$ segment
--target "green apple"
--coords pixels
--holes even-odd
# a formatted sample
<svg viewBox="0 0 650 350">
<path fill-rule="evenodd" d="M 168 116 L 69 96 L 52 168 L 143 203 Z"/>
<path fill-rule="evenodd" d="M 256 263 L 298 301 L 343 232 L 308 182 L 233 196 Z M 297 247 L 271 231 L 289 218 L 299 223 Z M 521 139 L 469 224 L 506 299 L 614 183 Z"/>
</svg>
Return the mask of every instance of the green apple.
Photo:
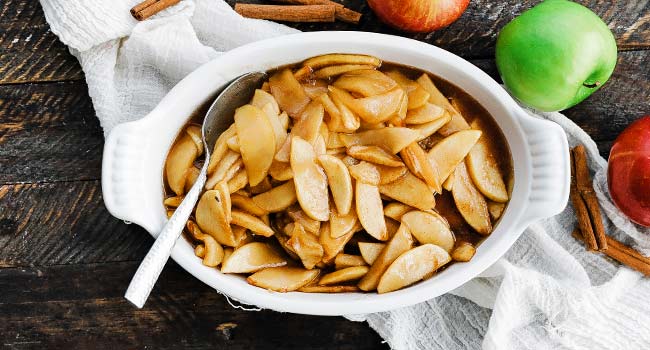
<svg viewBox="0 0 650 350">
<path fill-rule="evenodd" d="M 525 104 L 542 111 L 557 111 L 571 107 L 579 103 L 596 91 L 610 78 L 617 61 L 617 46 L 613 35 L 605 23 L 594 12 L 579 4 L 565 0 L 546 0 L 520 15 L 504 27 L 498 37 L 496 47 L 496 63 L 501 76 L 507 88 L 513 96 Z"/>
</svg>

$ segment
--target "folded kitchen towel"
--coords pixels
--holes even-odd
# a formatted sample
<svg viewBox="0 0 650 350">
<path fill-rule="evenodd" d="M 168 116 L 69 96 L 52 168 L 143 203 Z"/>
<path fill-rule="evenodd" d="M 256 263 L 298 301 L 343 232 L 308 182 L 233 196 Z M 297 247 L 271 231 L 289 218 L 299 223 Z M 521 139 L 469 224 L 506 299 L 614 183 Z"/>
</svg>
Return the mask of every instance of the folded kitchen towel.
<svg viewBox="0 0 650 350">
<path fill-rule="evenodd" d="M 411 307 L 375 314 L 347 316 L 351 320 L 366 321 L 395 349 L 625 349 L 650 349 L 650 283 L 648 279 L 597 254 L 589 253 L 570 236 L 576 224 L 572 207 L 568 206 L 563 213 L 531 225 L 505 256 L 486 272 L 451 293 Z M 54 33 L 66 44 L 81 63 L 96 112 L 106 133 L 117 124 L 144 117 L 180 79 L 199 66 L 226 51 L 249 42 L 295 32 L 291 28 L 271 22 L 241 18 L 222 0 L 186 0 L 144 22 L 138 22 L 131 18 L 129 10 L 138 0 L 97 1 L 93 0 L 40 0 L 48 21 Z M 593 140 L 575 124 L 559 113 L 535 113 L 537 117 L 552 120 L 565 128 L 571 145 L 584 144 L 588 150 L 595 188 L 606 218 L 606 228 L 609 233 L 650 253 L 650 232 L 631 223 L 616 210 L 607 193 L 605 160 L 600 156 Z"/>
</svg>

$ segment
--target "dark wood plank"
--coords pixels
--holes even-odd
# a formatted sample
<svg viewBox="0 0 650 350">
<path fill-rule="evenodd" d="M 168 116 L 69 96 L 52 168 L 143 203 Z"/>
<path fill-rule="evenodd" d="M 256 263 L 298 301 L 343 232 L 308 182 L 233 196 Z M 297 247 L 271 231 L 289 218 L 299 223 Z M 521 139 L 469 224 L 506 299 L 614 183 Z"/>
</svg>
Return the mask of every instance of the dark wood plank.
<svg viewBox="0 0 650 350">
<path fill-rule="evenodd" d="M 133 348 L 176 349 L 180 348 L 203 349 L 367 349 L 387 348 L 375 332 L 364 323 L 350 322 L 338 317 L 319 317 L 285 314 L 270 311 L 246 312 L 232 308 L 224 297 L 192 277 L 172 262 L 168 263 L 145 307 L 140 310 L 129 304 L 122 296 L 129 281 L 137 266 L 135 262 L 109 264 L 61 266 L 42 268 L 12 268 L 0 269 L 0 289 L 2 293 L 0 338 L 4 346 L 11 349 L 88 348 L 98 349 Z M 230 334 L 217 329 L 220 325 L 231 323 Z"/>
<path fill-rule="evenodd" d="M 153 241 L 144 230 L 135 225 L 127 225 L 110 215 L 104 207 L 99 181 L 65 182 L 6 185 L 0 186 L 0 255 L 0 267 L 23 266 L 36 266 L 141 260 Z"/>
<path fill-rule="evenodd" d="M 0 3 L 0 83 L 18 83 L 44 81 L 57 81 L 73 79 L 83 79 L 83 74 L 80 66 L 77 61 L 69 52 L 65 45 L 59 41 L 46 22 L 42 9 L 38 1 L 26 0 L 6 0 Z"/>
<path fill-rule="evenodd" d="M 11 85 L 0 85 L 0 184 L 20 182 L 59 181 L 98 179 L 100 175 L 101 163 L 101 154 L 103 147 L 103 134 L 87 93 L 87 87 L 83 81 Z"/>
<path fill-rule="evenodd" d="M 38 2 L 27 0 L 6 0 L 0 6 L 0 83 L 12 83 L 82 79 L 83 74 L 76 60 L 49 29 Z M 317 23 L 303 24 L 289 24 L 299 29 L 307 31 L 322 30 L 356 30 L 385 33 L 406 36 L 436 45 L 467 58 L 493 57 L 494 45 L 499 30 L 518 14 L 534 5 L 537 1 L 510 0 L 497 2 L 490 0 L 473 0 L 467 10 L 459 20 L 447 28 L 432 33 L 422 34 L 411 34 L 398 31 L 382 24 L 372 12 L 364 0 L 342 0 L 347 6 L 364 14 L 360 25 L 353 25 L 339 22 L 330 24 Z M 627 1 L 582 0 L 581 2 L 595 11 L 608 23 L 614 32 L 621 50 L 642 49 L 650 49 L 650 4 Z M 260 3 L 264 0 L 250 0 L 245 2 Z M 227 0 L 232 6 L 237 0 Z"/>
<path fill-rule="evenodd" d="M 99 179 L 101 171 L 101 154 L 103 147 L 103 135 L 87 93 L 85 82 L 74 82 L 13 85 L 0 86 L 0 184 L 27 182 L 90 180 Z M 650 98 L 650 70 L 648 66 L 650 51 L 620 52 L 618 66 L 612 79 L 596 94 L 575 108 L 569 110 L 565 113 L 582 127 L 598 142 L 612 141 L 630 122 L 648 113 L 647 102 Z M 499 81 L 493 59 L 476 59 L 471 61 Z"/>
</svg>

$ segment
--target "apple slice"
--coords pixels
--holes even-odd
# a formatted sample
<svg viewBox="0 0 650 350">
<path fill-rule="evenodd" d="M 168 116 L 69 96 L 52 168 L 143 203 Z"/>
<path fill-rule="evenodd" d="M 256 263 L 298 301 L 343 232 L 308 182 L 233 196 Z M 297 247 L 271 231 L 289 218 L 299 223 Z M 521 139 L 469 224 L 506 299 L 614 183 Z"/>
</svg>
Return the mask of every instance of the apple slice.
<svg viewBox="0 0 650 350">
<path fill-rule="evenodd" d="M 375 167 L 378 171 L 380 176 L 380 180 L 379 184 L 381 185 L 390 183 L 398 179 L 406 174 L 408 170 L 405 166 L 399 167 L 392 167 L 380 165 L 375 165 Z"/>
<path fill-rule="evenodd" d="M 274 231 L 263 221 L 259 218 L 245 212 L 237 210 L 232 210 L 232 219 L 231 223 L 248 229 L 254 233 L 265 237 L 269 237 L 273 235 Z"/>
<path fill-rule="evenodd" d="M 238 191 L 244 188 L 248 183 L 248 177 L 245 169 L 240 169 L 227 183 L 230 193 L 233 193 Z"/>
<path fill-rule="evenodd" d="M 219 165 L 215 168 L 213 173 L 209 176 L 206 182 L 205 189 L 212 189 L 219 182 L 224 181 L 228 172 L 232 167 L 236 163 L 241 159 L 241 155 L 238 153 L 231 150 L 228 150 L 221 160 L 219 161 Z"/>
<path fill-rule="evenodd" d="M 264 209 L 260 207 L 250 198 L 240 194 L 234 193 L 230 195 L 232 206 L 237 207 L 252 215 L 256 216 L 260 216 L 267 215 L 269 212 Z"/>
<path fill-rule="evenodd" d="M 336 65 L 347 65 L 351 64 L 360 65 L 369 65 L 375 67 L 379 67 L 382 61 L 375 57 L 367 55 L 349 54 L 326 54 L 314 57 L 308 59 L 303 62 L 303 66 L 309 67 L 313 69 L 317 69 L 322 67 Z"/>
<path fill-rule="evenodd" d="M 345 285 L 333 286 L 329 285 L 325 286 L 313 285 L 308 285 L 298 289 L 299 292 L 310 293 L 328 293 L 326 294 L 335 293 L 349 293 L 360 292 L 359 288 L 355 286 Z"/>
<path fill-rule="evenodd" d="M 406 116 L 405 121 L 408 124 L 423 124 L 428 123 L 437 119 L 442 118 L 445 114 L 445 110 L 441 107 L 425 102 L 423 106 L 413 109 L 409 109 Z"/>
<path fill-rule="evenodd" d="M 408 110 L 412 110 L 418 109 L 426 105 L 431 95 L 424 89 L 420 86 L 418 86 L 408 93 Z"/>
<path fill-rule="evenodd" d="M 451 256 L 454 261 L 465 262 L 470 261 L 476 252 L 476 248 L 472 244 L 468 242 L 460 242 L 454 250 L 452 251 Z"/>
<path fill-rule="evenodd" d="M 427 74 L 423 74 L 416 80 L 430 95 L 429 102 L 442 107 L 450 114 L 451 118 L 449 122 L 439 131 L 443 136 L 448 136 L 458 131 L 470 129 L 470 126 L 460 113 L 438 89 Z"/>
<path fill-rule="evenodd" d="M 329 132 L 329 136 L 327 140 L 327 149 L 335 149 L 344 148 L 345 146 L 340 139 L 339 134 L 340 133 L 336 132 L 330 130 Z"/>
<path fill-rule="evenodd" d="M 435 200 L 433 192 L 429 188 L 426 183 L 421 180 L 409 172 L 407 172 L 404 176 L 393 182 L 379 186 L 380 193 L 404 204 L 423 210 L 429 210 L 435 207 Z"/>
<path fill-rule="evenodd" d="M 298 202 L 307 215 L 315 220 L 322 221 L 327 221 L 329 217 L 329 209 L 327 183 L 327 179 L 323 170 L 315 163 L 316 157 L 311 144 L 299 137 L 292 137 L 290 162 L 294 176 L 293 180 L 295 185 Z"/>
<path fill-rule="evenodd" d="M 383 274 L 389 268 L 390 264 L 402 254 L 407 251 L 410 250 L 413 245 L 413 238 L 407 227 L 405 225 L 401 225 L 399 229 L 387 244 L 372 264 L 369 270 L 366 274 L 360 281 L 358 285 L 361 290 L 370 291 L 376 289 Z"/>
<path fill-rule="evenodd" d="M 277 102 L 273 96 L 269 93 L 265 91 L 260 89 L 256 89 L 252 98 L 250 104 L 263 110 L 268 103 L 270 106 L 269 110 L 267 110 L 271 112 L 268 117 L 278 117 L 280 113 L 280 108 Z"/>
<path fill-rule="evenodd" d="M 420 86 L 414 81 L 405 76 L 403 73 L 396 69 L 392 69 L 384 73 L 396 82 L 400 87 L 404 89 L 407 93 L 413 91 Z"/>
<path fill-rule="evenodd" d="M 340 94 L 330 92 L 330 97 L 340 114 L 334 118 L 334 124 L 338 124 L 341 125 L 337 127 L 336 131 L 345 132 L 353 132 L 357 130 L 361 125 L 361 121 L 359 117 L 353 113 L 353 112 L 344 102 L 341 98 Z"/>
<path fill-rule="evenodd" d="M 223 247 L 211 236 L 202 232 L 196 223 L 191 220 L 187 220 L 186 227 L 194 239 L 200 241 L 203 245 L 196 245 L 203 247 L 203 253 L 201 256 L 203 265 L 211 267 L 216 267 L 222 262 L 224 253 Z"/>
<path fill-rule="evenodd" d="M 207 174 L 209 175 L 212 174 L 218 165 L 220 161 L 229 149 L 227 145 L 227 140 L 236 134 L 236 129 L 233 123 L 228 129 L 220 134 L 216 142 L 210 157 Z"/>
<path fill-rule="evenodd" d="M 310 101 L 303 88 L 293 74 L 290 69 L 286 68 L 273 74 L 269 79 L 269 84 L 271 93 L 281 109 L 286 112 L 293 118 L 299 117 L 300 112 L 305 108 Z"/>
<path fill-rule="evenodd" d="M 297 267 L 284 266 L 280 267 L 267 268 L 257 272 L 247 278 L 247 282 L 252 285 L 278 292 L 289 292 L 297 290 L 313 281 L 318 277 L 320 270 L 308 270 Z"/>
<path fill-rule="evenodd" d="M 354 266 L 335 271 L 331 273 L 325 275 L 319 280 L 318 285 L 330 285 L 347 282 L 354 281 L 359 279 L 365 275 L 368 271 L 370 267 L 364 266 Z"/>
<path fill-rule="evenodd" d="M 305 231 L 302 225 L 296 223 L 290 239 L 286 242 L 286 246 L 299 256 L 303 264 L 306 269 L 313 269 L 315 265 L 321 261 L 324 252 L 323 248 L 317 239 L 317 237 Z"/>
<path fill-rule="evenodd" d="M 357 181 L 355 188 L 356 212 L 360 222 L 364 229 L 373 237 L 381 241 L 387 240 L 389 238 L 385 221 L 383 214 L 383 206 L 380 195 L 379 190 L 376 186 Z"/>
<path fill-rule="evenodd" d="M 377 146 L 365 146 L 360 145 L 356 146 L 353 146 L 347 149 L 347 154 L 357 159 L 366 161 L 377 164 L 393 167 L 397 167 L 404 166 L 400 158 L 392 154 Z"/>
<path fill-rule="evenodd" d="M 417 241 L 421 244 L 426 244 L 430 243 L 439 246 L 449 253 L 454 247 L 455 241 L 455 237 L 446 222 L 440 219 L 439 217 L 423 211 L 412 211 L 403 215 L 401 219 L 402 223 L 406 225 Z"/>
<path fill-rule="evenodd" d="M 195 215 L 196 221 L 202 231 L 214 237 L 220 244 L 230 246 L 236 246 L 236 241 L 230 226 L 230 223 L 228 219 L 226 209 L 218 199 L 223 197 L 219 190 L 210 190 L 203 193 L 196 208 Z"/>
<path fill-rule="evenodd" d="M 357 145 L 372 145 L 381 147 L 393 154 L 397 154 L 404 148 L 419 138 L 419 133 L 408 128 L 400 127 L 390 127 L 381 129 L 371 130 L 353 134 L 340 134 L 339 137 L 346 147 L 351 147 Z"/>
<path fill-rule="evenodd" d="M 351 71 L 364 70 L 371 70 L 375 67 L 371 65 L 348 64 L 340 65 L 324 67 L 314 72 L 314 76 L 319 79 L 329 79 L 343 74 Z"/>
<path fill-rule="evenodd" d="M 482 194 L 478 191 L 469 177 L 465 163 L 461 162 L 457 167 L 454 174 L 454 184 L 452 190 L 454 201 L 458 210 L 468 224 L 480 234 L 487 235 L 491 233 L 492 227 L 486 201 Z"/>
<path fill-rule="evenodd" d="M 222 262 L 221 272 L 226 273 L 252 273 L 266 268 L 283 266 L 287 264 L 287 260 L 281 256 L 275 250 L 265 243 L 259 242 L 253 242 L 242 246 L 233 251 L 231 255 Z"/>
<path fill-rule="evenodd" d="M 404 162 L 411 173 L 423 180 L 437 193 L 441 193 L 442 191 L 441 185 L 439 179 L 439 175 L 437 167 L 431 162 L 426 153 L 416 141 L 401 151 L 400 154 Z"/>
<path fill-rule="evenodd" d="M 313 101 L 307 105 L 300 115 L 300 119 L 296 122 L 291 130 L 291 136 L 293 137 L 297 136 L 313 145 L 320 133 L 320 129 L 323 122 L 324 112 L 323 105 L 317 101 Z"/>
<path fill-rule="evenodd" d="M 411 211 L 415 210 L 414 208 L 405 204 L 398 202 L 391 202 L 384 207 L 384 216 L 385 216 L 397 221 L 401 221 L 403 215 Z"/>
<path fill-rule="evenodd" d="M 295 223 L 303 226 L 306 231 L 316 235 L 319 233 L 321 222 L 313 219 L 308 216 L 303 210 L 296 206 L 291 208 L 287 209 L 287 213 L 290 218 L 293 219 Z"/>
<path fill-rule="evenodd" d="M 368 265 L 372 265 L 386 245 L 385 243 L 358 242 L 358 246 L 363 259 Z"/>
<path fill-rule="evenodd" d="M 387 92 L 397 87 L 396 82 L 383 73 L 373 69 L 367 70 L 359 70 L 348 72 L 337 79 L 333 84 L 336 87 L 345 90 L 349 92 L 358 94 L 365 97 L 379 95 Z"/>
<path fill-rule="evenodd" d="M 252 198 L 253 203 L 260 208 L 268 212 L 279 212 L 286 209 L 297 201 L 296 191 L 295 186 L 293 181 L 289 181 L 270 190 L 257 195 Z"/>
<path fill-rule="evenodd" d="M 369 123 L 374 124 L 385 121 L 398 111 L 404 92 L 401 88 L 397 88 L 382 94 L 378 95 L 355 99 L 346 91 L 330 86 L 330 93 L 338 98 L 357 115 L 363 120 Z"/>
<path fill-rule="evenodd" d="M 380 183 L 380 174 L 376 167 L 372 164 L 368 162 L 363 161 L 357 164 L 351 165 L 348 168 L 351 176 L 354 177 L 357 182 L 359 182 L 375 186 Z"/>
<path fill-rule="evenodd" d="M 191 138 L 194 143 L 196 148 L 197 148 L 197 156 L 201 156 L 203 153 L 203 149 L 202 134 L 201 127 L 197 125 L 189 125 L 185 130 L 185 131 Z"/>
<path fill-rule="evenodd" d="M 447 112 L 443 116 L 428 123 L 420 124 L 409 125 L 409 127 L 420 134 L 416 141 L 420 141 L 432 135 L 436 132 L 442 127 L 448 123 L 451 117 Z"/>
<path fill-rule="evenodd" d="M 509 198 L 504 181 L 493 151 L 491 149 L 490 142 L 485 135 L 479 139 L 469 152 L 465 161 L 471 178 L 476 186 L 483 195 L 493 201 L 502 203 L 507 202 Z M 473 130 L 479 128 L 478 121 L 472 123 Z"/>
<path fill-rule="evenodd" d="M 335 269 L 338 270 L 344 269 L 350 267 L 363 266 L 367 265 L 363 257 L 357 255 L 353 255 L 341 253 L 336 256 L 334 261 Z"/>
<path fill-rule="evenodd" d="M 319 241 L 322 247 L 323 247 L 324 253 L 322 261 L 325 263 L 329 263 L 341 252 L 347 243 L 352 237 L 356 231 L 354 229 L 344 235 L 334 239 L 331 235 L 330 226 L 329 222 L 324 222 L 321 226 L 319 237 Z"/>
<path fill-rule="evenodd" d="M 452 260 L 450 255 L 443 249 L 433 244 L 425 244 L 412 249 L 398 257 L 388 268 L 382 276 L 377 287 L 377 292 L 380 294 L 398 290 L 421 280 Z"/>
<path fill-rule="evenodd" d="M 176 196 L 165 198 L 164 202 L 163 203 L 166 207 L 175 208 L 176 208 L 181 204 L 185 197 L 186 196 L 182 195 L 180 196 Z"/>
<path fill-rule="evenodd" d="M 337 211 L 344 215 L 349 213 L 351 207 L 353 194 L 351 178 L 348 170 L 344 163 L 337 157 L 329 155 L 320 155 L 318 160 L 327 175 L 327 179 Z"/>
<path fill-rule="evenodd" d="M 240 153 L 240 147 L 238 138 L 235 134 L 235 136 L 233 136 L 226 141 L 226 143 L 229 149 L 237 153 Z"/>
<path fill-rule="evenodd" d="M 239 138 L 241 154 L 245 167 L 250 185 L 254 186 L 258 184 L 265 178 L 267 174 L 275 153 L 275 136 L 271 125 L 266 115 L 258 108 L 251 105 L 244 105 L 236 110 L 234 118 L 237 134 Z"/>
<path fill-rule="evenodd" d="M 289 180 L 293 178 L 293 173 L 290 166 L 289 162 L 284 162 L 278 161 L 274 159 L 269 169 L 269 174 L 274 180 L 281 181 L 285 181 Z"/>
<path fill-rule="evenodd" d="M 464 130 L 453 134 L 445 138 L 434 146 L 428 153 L 429 160 L 433 162 L 437 167 L 439 175 L 439 182 L 443 183 L 447 178 L 462 161 L 476 143 L 483 132 L 476 130 Z"/>
<path fill-rule="evenodd" d="M 499 219 L 503 213 L 506 204 L 504 203 L 499 203 L 491 201 L 487 201 L 488 209 L 491 218 L 495 221 Z"/>
<path fill-rule="evenodd" d="M 330 233 L 333 238 L 338 238 L 345 235 L 353 229 L 357 223 L 358 219 L 356 212 L 353 209 L 343 216 L 343 214 L 339 214 L 337 210 L 332 210 L 330 214 Z"/>
<path fill-rule="evenodd" d="M 192 138 L 186 133 L 182 133 L 180 137 L 174 144 L 169 152 L 165 167 L 167 182 L 174 193 L 178 195 L 183 195 L 186 179 L 186 170 L 192 167 L 193 162 L 198 156 L 198 151 Z"/>
</svg>

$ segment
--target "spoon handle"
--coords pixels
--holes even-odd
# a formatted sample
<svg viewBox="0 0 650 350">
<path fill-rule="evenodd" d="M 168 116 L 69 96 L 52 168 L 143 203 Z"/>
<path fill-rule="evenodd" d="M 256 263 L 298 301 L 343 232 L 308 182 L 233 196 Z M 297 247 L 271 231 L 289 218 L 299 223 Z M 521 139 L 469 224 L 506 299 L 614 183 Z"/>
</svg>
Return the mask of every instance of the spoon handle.
<svg viewBox="0 0 650 350">
<path fill-rule="evenodd" d="M 165 225 L 157 237 L 153 245 L 139 266 L 129 285 L 124 297 L 139 308 L 142 308 L 148 297 L 170 255 L 172 250 L 182 231 L 192 211 L 205 184 L 207 176 L 207 161 L 201 171 L 196 181 L 180 205 Z"/>
</svg>

